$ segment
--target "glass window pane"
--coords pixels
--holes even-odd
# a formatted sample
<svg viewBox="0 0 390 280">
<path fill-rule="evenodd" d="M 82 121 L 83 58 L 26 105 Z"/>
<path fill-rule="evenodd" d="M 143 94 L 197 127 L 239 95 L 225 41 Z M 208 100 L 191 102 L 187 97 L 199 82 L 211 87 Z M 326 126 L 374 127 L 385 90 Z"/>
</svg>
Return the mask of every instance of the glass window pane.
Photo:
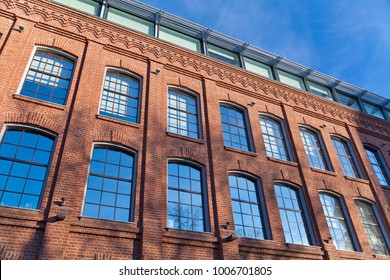
<svg viewBox="0 0 390 280">
<path fill-rule="evenodd" d="M 365 147 L 365 150 L 373 169 L 376 176 L 378 180 L 380 185 L 386 186 L 390 186 L 390 181 L 389 176 L 387 172 L 385 164 L 382 159 L 379 153 L 379 150 L 375 150 L 374 148 L 369 147 Z"/>
<path fill-rule="evenodd" d="M 302 90 L 306 90 L 302 78 L 286 72 L 278 69 L 277 71 L 279 76 L 280 82 L 281 82 L 288 85 Z"/>
<path fill-rule="evenodd" d="M 260 75 L 268 78 L 273 79 L 271 68 L 271 67 L 267 65 L 249 58 L 245 57 L 244 58 L 245 68 L 250 71 Z"/>
<path fill-rule="evenodd" d="M 333 100 L 330 90 L 326 87 L 310 81 L 308 82 L 309 86 L 310 92 L 316 95 L 329 99 Z"/>
<path fill-rule="evenodd" d="M 196 52 L 200 53 L 202 52 L 201 47 L 200 40 L 187 35 L 181 33 L 163 26 L 160 26 L 159 33 L 159 38 L 174 44 L 178 45 Z"/>
<path fill-rule="evenodd" d="M 308 160 L 311 167 L 325 170 L 329 170 L 325 158 L 323 151 L 321 147 L 320 141 L 316 133 L 307 129 L 303 128 L 300 128 L 300 133 L 303 143 Z"/>
<path fill-rule="evenodd" d="M 214 45 L 208 44 L 208 50 L 209 56 L 224 62 L 227 63 L 237 66 L 240 66 L 238 54 L 235 53 L 222 48 L 218 47 Z"/>
<path fill-rule="evenodd" d="M 107 20 L 117 23 L 128 28 L 130 28 L 148 35 L 153 36 L 154 34 L 154 23 L 135 16 L 120 10 L 110 7 L 109 7 L 107 16 Z"/>
<path fill-rule="evenodd" d="M 98 16 L 99 10 L 99 3 L 91 0 L 52 0 L 54 1 L 62 4 L 93 15 Z"/>
</svg>

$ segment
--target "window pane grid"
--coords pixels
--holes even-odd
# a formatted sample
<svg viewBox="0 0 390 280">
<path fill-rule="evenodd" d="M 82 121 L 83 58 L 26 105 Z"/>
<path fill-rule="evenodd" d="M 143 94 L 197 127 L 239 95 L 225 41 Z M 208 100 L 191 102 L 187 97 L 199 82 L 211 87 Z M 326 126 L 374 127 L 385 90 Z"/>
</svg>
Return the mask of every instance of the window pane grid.
<svg viewBox="0 0 390 280">
<path fill-rule="evenodd" d="M 197 101 L 195 97 L 192 97 L 186 94 L 173 91 L 168 91 L 168 131 L 177 134 L 189 137 L 195 138 L 199 138 L 198 127 L 197 105 Z"/>
<path fill-rule="evenodd" d="M 282 185 L 275 185 L 275 190 L 277 198 L 278 205 L 281 218 L 286 241 L 286 243 L 291 243 L 305 245 L 309 245 L 309 239 L 306 227 L 300 202 L 296 190 Z"/>
<path fill-rule="evenodd" d="M 327 223 L 334 243 L 337 249 L 341 250 L 345 250 L 354 251 L 354 247 L 349 230 L 339 199 L 329 195 L 324 194 L 320 194 L 320 198 L 321 202 L 326 218 Z"/>
<path fill-rule="evenodd" d="M 384 167 L 382 162 L 380 158 L 379 159 L 378 151 L 371 150 L 367 148 L 365 150 L 374 171 L 380 184 L 381 185 L 388 186 L 390 185 L 389 180 L 386 175 L 385 167 Z"/>
<path fill-rule="evenodd" d="M 35 54 L 26 77 L 20 94 L 23 95 L 59 104 L 64 105 L 69 87 L 74 65 L 72 61 L 62 56 L 56 54 L 43 51 L 37 51 Z"/>
<path fill-rule="evenodd" d="M 287 151 L 285 140 L 283 136 L 283 132 L 281 128 L 281 124 L 277 121 L 266 117 L 261 117 L 260 120 L 265 145 L 267 154 L 267 156 L 283 160 L 289 160 L 289 157 Z"/>
<path fill-rule="evenodd" d="M 204 223 L 204 214 L 203 199 L 201 179 L 201 175 L 200 170 L 185 164 L 171 163 L 168 166 L 168 227 L 186 230 L 197 231 L 201 232 L 205 230 Z"/>
<path fill-rule="evenodd" d="M 344 174 L 346 176 L 357 178 L 359 177 L 359 173 L 358 172 L 354 161 L 351 154 L 348 146 L 347 143 L 341 140 L 333 138 L 332 140 L 340 163 Z"/>
<path fill-rule="evenodd" d="M 131 122 L 137 122 L 138 118 L 139 96 L 139 81 L 138 81 L 120 73 L 108 72 L 105 78 L 104 86 L 100 108 L 100 114 L 114 117 L 123 120 Z"/>
<path fill-rule="evenodd" d="M 90 173 L 88 179 L 83 215 L 89 217 L 128 222 L 130 221 L 132 194 L 133 174 L 133 166 L 134 156 L 114 148 L 95 147 L 93 153 L 91 162 Z"/>
<path fill-rule="evenodd" d="M 224 139 L 224 145 L 227 146 L 247 151 L 249 151 L 249 144 L 247 131 L 244 117 L 244 113 L 240 110 L 236 108 L 226 105 L 221 105 L 220 108 L 221 111 L 222 127 Z"/>
<path fill-rule="evenodd" d="M 300 134 L 303 142 L 305 151 L 311 167 L 326 170 L 328 170 L 323 152 L 320 145 L 318 137 L 316 134 L 310 131 L 301 128 L 300 130 Z"/>
<path fill-rule="evenodd" d="M 375 214 L 372 206 L 360 200 L 355 201 L 359 216 L 361 220 L 370 245 L 372 250 L 374 254 L 389 255 L 389 251 L 382 232 L 379 225 Z"/>
<path fill-rule="evenodd" d="M 10 129 L 5 132 L 0 148 L 0 206 L 9 206 L 32 209 L 37 209 L 40 201 L 53 147 L 54 140 L 39 133 L 25 130 L 16 130 Z"/>
<path fill-rule="evenodd" d="M 229 177 L 229 182 L 232 199 L 233 212 L 236 234 L 243 237 L 259 239 L 265 239 L 265 235 L 264 231 L 263 222 L 256 190 L 256 184 L 249 179 L 241 176 L 231 175 Z"/>
</svg>

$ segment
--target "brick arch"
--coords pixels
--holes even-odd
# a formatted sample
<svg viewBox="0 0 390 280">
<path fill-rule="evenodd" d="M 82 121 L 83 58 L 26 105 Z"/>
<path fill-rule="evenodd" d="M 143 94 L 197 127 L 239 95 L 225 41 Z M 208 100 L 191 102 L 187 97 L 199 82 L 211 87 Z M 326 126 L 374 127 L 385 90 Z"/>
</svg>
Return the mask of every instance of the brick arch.
<svg viewBox="0 0 390 280">
<path fill-rule="evenodd" d="M 93 141 L 96 142 L 100 142 L 115 143 L 120 145 L 131 149 L 137 152 L 141 151 L 142 149 L 141 144 L 134 140 L 124 133 L 120 131 L 114 130 L 112 130 L 108 132 L 103 132 L 97 131 L 91 132 L 93 137 Z"/>
<path fill-rule="evenodd" d="M 183 147 L 168 148 L 166 151 L 166 157 L 169 158 L 176 158 L 187 159 L 202 165 L 205 166 L 207 162 L 207 157 L 203 156 L 198 150 L 182 146 Z"/>
<path fill-rule="evenodd" d="M 58 38 L 39 37 L 35 39 L 35 44 L 38 46 L 44 46 L 53 48 L 57 48 L 75 56 L 80 57 L 82 56 L 82 52 L 79 50 L 74 46 L 63 41 L 62 39 Z"/>
<path fill-rule="evenodd" d="M 106 58 L 104 60 L 104 65 L 107 67 L 118 68 L 116 69 L 121 70 L 129 72 L 139 76 L 141 78 L 142 78 L 146 75 L 145 71 L 135 65 L 129 61 L 124 59 Z"/>
<path fill-rule="evenodd" d="M 4 112 L 3 114 L 5 123 L 23 124 L 32 125 L 38 126 L 38 127 L 49 130 L 57 134 L 61 134 L 62 131 L 63 133 L 64 127 L 57 122 L 54 121 L 50 119 L 47 115 L 37 112 L 20 113 L 18 112 Z"/>
</svg>

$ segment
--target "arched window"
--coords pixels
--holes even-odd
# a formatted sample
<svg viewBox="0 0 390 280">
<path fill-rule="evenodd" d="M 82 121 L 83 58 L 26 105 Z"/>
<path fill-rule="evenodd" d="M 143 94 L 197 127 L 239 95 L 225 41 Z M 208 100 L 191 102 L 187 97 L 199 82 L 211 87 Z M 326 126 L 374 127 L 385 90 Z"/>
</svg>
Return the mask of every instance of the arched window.
<svg viewBox="0 0 390 280">
<path fill-rule="evenodd" d="M 296 188 L 286 184 L 278 183 L 274 185 L 275 191 L 284 233 L 285 237 L 286 243 L 289 243 L 305 245 L 314 244 L 310 237 L 307 219 L 304 212 L 305 208 L 302 206 L 304 205 L 301 198 L 300 190 Z"/>
<path fill-rule="evenodd" d="M 239 174 L 229 174 L 229 182 L 232 204 L 234 219 L 234 224 L 237 236 L 260 239 L 270 239 L 268 228 L 266 228 L 266 222 L 264 221 L 265 215 L 264 199 L 262 198 L 262 194 L 259 188 L 258 182 L 246 176 Z"/>
<path fill-rule="evenodd" d="M 40 49 L 39 47 L 36 51 L 30 65 L 20 92 L 20 95 L 26 96 L 62 105 L 65 105 L 69 90 L 74 69 L 74 59 L 72 59 L 59 52 L 48 49 Z"/>
<path fill-rule="evenodd" d="M 83 216 L 88 217 L 127 222 L 132 221 L 132 217 L 134 184 L 135 155 L 133 153 L 111 145 L 100 145 L 96 144 L 93 149 L 92 159 L 91 160 L 83 211 Z"/>
<path fill-rule="evenodd" d="M 386 186 L 390 186 L 390 181 L 387 169 L 388 170 L 378 149 L 376 149 L 370 146 L 364 146 L 365 150 L 370 162 L 373 169 L 380 184 L 381 185 Z"/>
<path fill-rule="evenodd" d="M 282 126 L 282 122 L 274 118 L 269 117 L 265 115 L 260 115 L 260 122 L 262 130 L 267 156 L 274 158 L 288 161 L 291 160 L 291 156 L 287 147 L 286 135 Z"/>
<path fill-rule="evenodd" d="M 338 158 L 344 174 L 346 176 L 357 178 L 359 178 L 359 170 L 358 170 L 354 156 L 351 151 L 349 143 L 345 140 L 339 137 L 333 136 L 332 139 Z"/>
<path fill-rule="evenodd" d="M 167 226 L 170 228 L 195 231 L 209 231 L 206 222 L 207 218 L 206 214 L 207 212 L 205 208 L 207 206 L 205 202 L 205 187 L 203 183 L 203 178 L 202 169 L 186 162 L 180 161 L 170 161 L 168 164 L 168 222 Z"/>
<path fill-rule="evenodd" d="M 168 89 L 168 132 L 169 132 L 197 139 L 200 138 L 200 134 L 198 112 L 198 101 L 197 97 L 191 94 L 186 93 L 173 88 Z"/>
<path fill-rule="evenodd" d="M 31 129 L 24 127 L 11 127 L 6 129 L 0 145 L 0 205 L 32 209 L 38 209 L 40 205 L 42 198 L 52 155 L 54 148 L 54 137 L 40 131 Z"/>
<path fill-rule="evenodd" d="M 222 128 L 224 140 L 224 145 L 230 147 L 247 151 L 251 150 L 248 127 L 247 128 L 245 112 L 237 107 L 232 105 L 223 103 L 224 104 L 220 104 L 220 111 L 222 122 Z"/>
<path fill-rule="evenodd" d="M 342 250 L 355 251 L 356 247 L 352 238 L 349 222 L 346 215 L 343 202 L 340 198 L 335 196 L 328 193 L 320 193 L 319 195 L 322 206 L 326 219 L 332 238 L 333 242 L 335 246 L 338 250 Z"/>
<path fill-rule="evenodd" d="M 140 93 L 140 79 L 120 71 L 113 69 L 108 69 L 106 73 L 100 105 L 100 114 L 122 120 L 134 123 L 139 123 L 139 107 L 141 91 Z"/>
<path fill-rule="evenodd" d="M 389 255 L 389 247 L 388 249 L 389 243 L 388 238 L 386 238 L 382 229 L 379 218 L 377 214 L 373 205 L 362 200 L 357 199 L 355 202 L 359 216 L 363 225 L 365 232 L 372 250 L 374 254 Z"/>
<path fill-rule="evenodd" d="M 325 157 L 323 149 L 322 144 L 320 141 L 319 135 L 315 132 L 311 130 L 304 127 L 300 127 L 300 133 L 303 143 L 304 147 L 309 163 L 312 168 L 316 168 L 324 170 L 329 170 L 329 167 Z"/>
</svg>

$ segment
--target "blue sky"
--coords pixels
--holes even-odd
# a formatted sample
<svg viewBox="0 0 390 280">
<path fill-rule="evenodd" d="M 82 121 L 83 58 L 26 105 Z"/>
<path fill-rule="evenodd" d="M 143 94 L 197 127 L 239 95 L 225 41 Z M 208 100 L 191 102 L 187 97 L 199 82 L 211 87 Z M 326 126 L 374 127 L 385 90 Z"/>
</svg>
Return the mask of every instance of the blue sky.
<svg viewBox="0 0 390 280">
<path fill-rule="evenodd" d="M 141 2 L 191 21 L 268 51 L 323 73 L 390 99 L 390 0 L 261 0 L 141 0 Z"/>
</svg>

